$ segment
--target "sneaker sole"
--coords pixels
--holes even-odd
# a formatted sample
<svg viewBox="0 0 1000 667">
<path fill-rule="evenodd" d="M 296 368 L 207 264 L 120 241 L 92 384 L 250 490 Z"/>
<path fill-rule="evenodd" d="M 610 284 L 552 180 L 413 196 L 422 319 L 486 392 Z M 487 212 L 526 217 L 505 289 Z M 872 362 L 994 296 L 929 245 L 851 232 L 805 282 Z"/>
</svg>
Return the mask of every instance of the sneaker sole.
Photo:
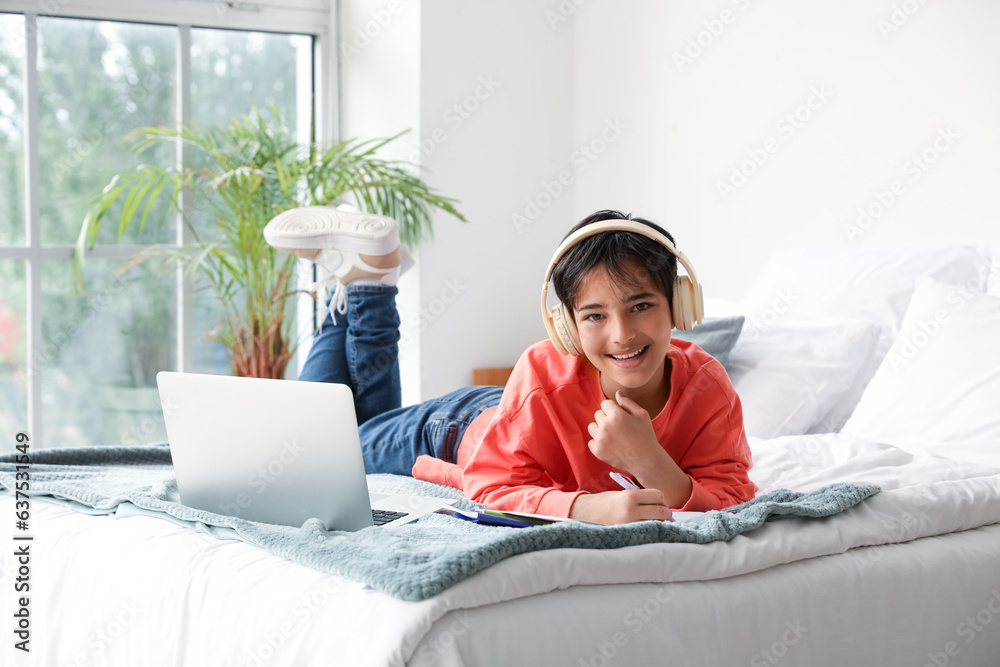
<svg viewBox="0 0 1000 667">
<path fill-rule="evenodd" d="M 370 214 L 349 212 L 323 206 L 315 206 L 292 209 L 279 214 L 266 225 L 263 231 L 265 240 L 275 248 L 306 249 L 332 248 L 360 254 L 376 255 L 387 254 L 399 247 L 397 222 L 389 217 Z"/>
</svg>

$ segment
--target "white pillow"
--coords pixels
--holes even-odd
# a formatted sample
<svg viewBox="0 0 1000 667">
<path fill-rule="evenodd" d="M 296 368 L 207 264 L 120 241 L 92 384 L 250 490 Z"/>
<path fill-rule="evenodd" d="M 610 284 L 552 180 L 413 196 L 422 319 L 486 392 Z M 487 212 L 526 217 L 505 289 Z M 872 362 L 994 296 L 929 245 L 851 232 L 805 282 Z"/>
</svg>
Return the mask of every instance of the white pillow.
<svg viewBox="0 0 1000 667">
<path fill-rule="evenodd" d="M 927 279 L 918 283 L 899 335 L 864 393 L 854 413 L 843 429 L 847 433 L 914 451 L 922 451 L 955 459 L 1000 467 L 1000 298 Z"/>
<path fill-rule="evenodd" d="M 746 434 L 762 438 L 804 434 L 828 412 L 836 400 L 851 387 L 862 365 L 870 356 L 879 335 L 879 327 L 863 321 L 822 318 L 803 320 L 786 318 L 767 326 L 760 325 L 745 327 L 730 356 L 727 368 L 732 382 L 741 400 Z"/>
<path fill-rule="evenodd" d="M 988 289 L 988 293 L 994 296 L 1000 297 L 1000 246 L 997 246 L 994 252 L 990 270 Z"/>
<path fill-rule="evenodd" d="M 732 300 L 715 297 L 704 297 L 704 314 L 706 318 L 732 317 L 744 314 L 740 302 Z"/>
<path fill-rule="evenodd" d="M 776 322 L 786 317 L 838 317 L 864 320 L 880 326 L 881 333 L 871 357 L 864 361 L 853 385 L 831 405 L 829 413 L 822 415 L 812 432 L 838 431 L 847 420 L 896 336 L 917 280 L 921 277 L 930 276 L 947 283 L 964 286 L 981 292 L 986 290 L 993 253 L 989 248 L 957 246 L 935 249 L 885 250 L 881 249 L 835 250 L 816 248 L 778 248 L 742 301 L 746 321 L 745 328 Z"/>
</svg>

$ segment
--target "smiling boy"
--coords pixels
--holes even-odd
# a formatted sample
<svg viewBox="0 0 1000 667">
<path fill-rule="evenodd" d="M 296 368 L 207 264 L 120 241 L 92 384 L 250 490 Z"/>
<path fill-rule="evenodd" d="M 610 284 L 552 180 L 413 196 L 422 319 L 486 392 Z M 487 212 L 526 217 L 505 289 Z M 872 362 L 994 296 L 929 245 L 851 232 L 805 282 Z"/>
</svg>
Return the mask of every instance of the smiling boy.
<svg viewBox="0 0 1000 667">
<path fill-rule="evenodd" d="M 718 509 L 751 499 L 756 489 L 747 476 L 752 461 L 743 428 L 740 402 L 721 364 L 694 344 L 670 337 L 673 325 L 689 328 L 695 319 L 697 292 L 686 276 L 678 277 L 672 238 L 650 222 L 614 211 L 601 211 L 580 222 L 558 251 L 546 276 L 545 298 L 549 274 L 562 305 L 546 321 L 551 339 L 532 346 L 522 355 L 505 387 L 470 386 L 415 405 L 401 406 L 398 360 L 399 319 L 395 304 L 397 278 L 412 264 L 400 244 L 396 221 L 343 207 L 316 206 L 293 209 L 277 216 L 263 229 L 266 240 L 276 248 L 314 260 L 325 268 L 333 285 L 324 324 L 316 333 L 299 380 L 343 383 L 353 390 L 366 472 L 397 473 L 464 489 L 466 496 L 497 509 L 570 517 L 610 524 L 670 517 L 672 508 L 683 510 Z M 645 488 L 622 490 L 609 474 L 629 473 Z"/>
<path fill-rule="evenodd" d="M 671 517 L 671 508 L 686 511 L 718 509 L 752 499 L 756 490 L 748 475 L 752 460 L 743 427 L 741 404 L 721 364 L 697 346 L 671 337 L 677 258 L 659 242 L 639 233 L 612 230 L 584 238 L 565 252 L 552 270 L 552 283 L 571 316 L 581 354 L 563 357 L 550 340 L 532 346 L 520 358 L 496 408 L 481 413 L 463 435 L 458 455 L 466 496 L 494 508 L 569 517 L 609 524 Z M 627 220 L 648 226 L 672 240 L 668 234 L 651 222 L 612 211 L 599 211 L 581 222 L 572 232 L 604 220 Z M 630 473 L 645 488 L 623 491 L 608 473 Z M 434 478 L 432 462 L 418 460 L 413 475 Z"/>
</svg>

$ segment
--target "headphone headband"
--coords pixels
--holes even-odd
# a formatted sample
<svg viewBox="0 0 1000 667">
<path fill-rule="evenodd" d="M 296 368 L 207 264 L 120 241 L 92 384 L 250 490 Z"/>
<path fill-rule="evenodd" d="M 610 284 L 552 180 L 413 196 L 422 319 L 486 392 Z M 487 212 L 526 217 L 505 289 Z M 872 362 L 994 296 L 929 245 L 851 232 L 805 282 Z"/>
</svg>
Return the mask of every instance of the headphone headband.
<svg viewBox="0 0 1000 667">
<path fill-rule="evenodd" d="M 622 231 L 636 233 L 657 241 L 676 257 L 688 274 L 690 295 L 681 294 L 675 289 L 674 297 L 675 305 L 674 312 L 674 323 L 677 328 L 688 329 L 695 323 L 701 323 L 703 309 L 700 283 L 692 266 L 685 255 L 676 248 L 669 238 L 648 225 L 630 220 L 616 219 L 608 219 L 595 222 L 578 230 L 565 239 L 556 250 L 546 270 L 541 293 L 541 307 L 545 326 L 550 338 L 560 352 L 579 355 L 580 349 L 574 350 L 575 325 L 567 310 L 562 305 L 550 311 L 547 304 L 547 292 L 552 273 L 557 263 L 572 246 L 585 238 L 609 231 Z M 682 313 L 687 315 L 683 317 L 677 317 Z M 559 327 L 566 329 L 560 333 Z"/>
<path fill-rule="evenodd" d="M 698 284 L 697 276 L 687 258 L 682 252 L 678 251 L 672 242 L 667 237 L 648 225 L 629 220 L 615 219 L 608 219 L 595 222 L 578 230 L 566 238 L 556 250 L 550 262 L 544 278 L 543 289 L 547 289 L 548 283 L 551 279 L 551 274 L 555 266 L 562 257 L 571 247 L 584 238 L 608 231 L 623 231 L 637 233 L 657 241 L 671 252 L 678 260 L 694 283 Z"/>
</svg>

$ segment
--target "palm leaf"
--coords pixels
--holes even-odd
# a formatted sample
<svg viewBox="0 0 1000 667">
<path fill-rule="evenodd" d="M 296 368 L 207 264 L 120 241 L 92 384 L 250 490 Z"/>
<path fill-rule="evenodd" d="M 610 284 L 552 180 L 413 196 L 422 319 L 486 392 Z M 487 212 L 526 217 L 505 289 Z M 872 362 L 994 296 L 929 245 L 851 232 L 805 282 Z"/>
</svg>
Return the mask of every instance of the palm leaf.
<svg viewBox="0 0 1000 667">
<path fill-rule="evenodd" d="M 417 176 L 415 164 L 380 159 L 377 153 L 404 133 L 385 138 L 351 139 L 325 147 L 314 143 L 298 144 L 273 108 L 269 122 L 255 109 L 223 128 L 202 129 L 194 124 L 139 128 L 128 135 L 139 154 L 163 144 L 185 143 L 193 156 L 194 164 L 161 166 L 143 164 L 115 176 L 93 202 L 81 225 L 74 254 L 74 279 L 82 286 L 86 252 L 95 245 L 100 225 L 120 206 L 117 221 L 119 239 L 138 221 L 140 236 L 154 204 L 165 196 L 169 198 L 169 209 L 187 215 L 181 207 L 181 193 L 185 193 L 213 220 L 214 230 L 199 229 L 187 216 L 183 219 L 194 242 L 187 246 L 152 246 L 131 258 L 128 268 L 157 257 L 163 261 L 162 269 L 183 265 L 185 277 L 195 279 L 195 289 L 210 289 L 224 306 L 225 315 L 213 337 L 226 343 L 235 372 L 273 373 L 286 364 L 294 347 L 287 298 L 293 295 L 296 257 L 277 252 L 263 240 L 263 226 L 278 213 L 299 206 L 352 203 L 369 212 L 394 217 L 399 224 L 401 241 L 411 249 L 432 236 L 433 217 L 438 210 L 465 221 L 455 206 L 458 201 L 438 194 Z"/>
</svg>

